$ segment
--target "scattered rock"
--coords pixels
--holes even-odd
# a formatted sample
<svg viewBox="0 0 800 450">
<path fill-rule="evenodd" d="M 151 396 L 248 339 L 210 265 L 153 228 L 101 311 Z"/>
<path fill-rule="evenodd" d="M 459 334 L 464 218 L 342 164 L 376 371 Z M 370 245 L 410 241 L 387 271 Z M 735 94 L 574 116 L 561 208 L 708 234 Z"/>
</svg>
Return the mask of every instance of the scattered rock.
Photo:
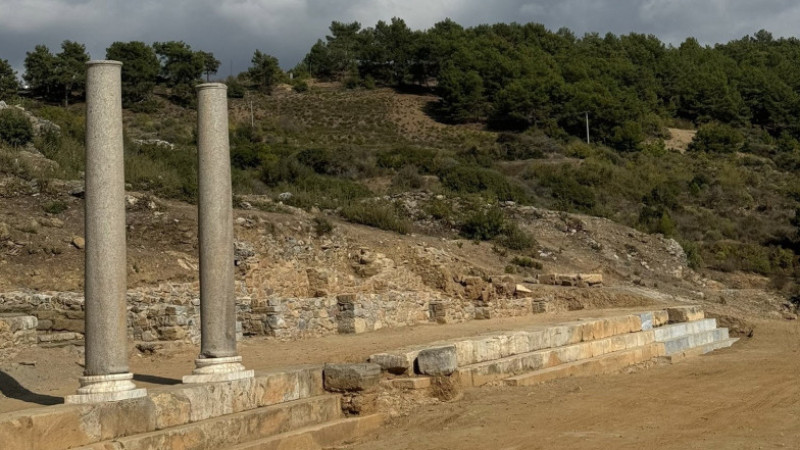
<svg viewBox="0 0 800 450">
<path fill-rule="evenodd" d="M 8 224 L 4 222 L 0 222 L 0 240 L 6 240 L 10 238 L 10 228 Z"/>
<path fill-rule="evenodd" d="M 354 391 L 366 391 L 377 385 L 380 379 L 381 369 L 380 365 L 369 363 L 358 363 L 354 364 L 325 364 L 323 371 L 324 383 L 325 389 L 329 391 L 341 392 Z"/>
<path fill-rule="evenodd" d="M 518 293 L 522 293 L 526 294 L 528 293 L 532 293 L 533 291 L 521 284 L 517 284 L 515 288 L 515 292 Z"/>
<path fill-rule="evenodd" d="M 432 376 L 449 375 L 453 373 L 457 368 L 457 354 L 455 346 L 446 346 L 448 347 L 431 348 L 420 351 L 417 360 L 417 366 L 419 373 Z"/>
<path fill-rule="evenodd" d="M 85 239 L 81 237 L 77 236 L 74 236 L 71 242 L 74 247 L 78 249 L 84 249 L 85 247 Z"/>
</svg>

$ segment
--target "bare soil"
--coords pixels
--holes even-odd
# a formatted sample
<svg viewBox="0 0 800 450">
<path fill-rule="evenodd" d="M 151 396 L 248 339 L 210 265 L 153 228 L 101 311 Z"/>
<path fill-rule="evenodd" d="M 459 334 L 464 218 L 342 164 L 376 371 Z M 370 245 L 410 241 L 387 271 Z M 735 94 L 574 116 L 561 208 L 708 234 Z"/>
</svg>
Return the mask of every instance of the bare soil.
<svg viewBox="0 0 800 450">
<path fill-rule="evenodd" d="M 752 339 L 742 339 L 733 347 L 672 365 L 666 364 L 646 369 L 631 369 L 615 375 L 586 378 L 567 378 L 536 386 L 519 388 L 495 387 L 471 389 L 457 402 L 426 405 L 395 421 L 370 438 L 344 448 L 356 450 L 445 449 L 648 449 L 713 449 L 800 448 L 800 384 L 796 381 L 800 366 L 800 325 L 796 322 L 756 322 L 757 331 Z"/>
</svg>

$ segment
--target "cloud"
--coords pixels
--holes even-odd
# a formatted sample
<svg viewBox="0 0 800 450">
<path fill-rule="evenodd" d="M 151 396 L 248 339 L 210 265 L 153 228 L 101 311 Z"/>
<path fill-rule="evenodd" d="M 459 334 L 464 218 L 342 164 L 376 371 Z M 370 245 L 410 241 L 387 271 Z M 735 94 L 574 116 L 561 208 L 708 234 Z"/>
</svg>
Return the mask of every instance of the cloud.
<svg viewBox="0 0 800 450">
<path fill-rule="evenodd" d="M 220 75 L 245 70 L 255 49 L 275 55 L 284 67 L 293 67 L 318 38 L 324 38 L 331 21 L 358 21 L 364 26 L 373 26 L 378 21 L 401 16 L 411 28 L 425 29 L 448 17 L 466 26 L 499 22 L 539 22 L 552 29 L 567 27 L 579 35 L 590 32 L 622 34 L 632 32 L 654 34 L 666 42 L 678 44 L 691 35 L 706 44 L 724 42 L 765 28 L 777 36 L 791 36 L 800 17 L 800 6 L 793 0 L 548 0 L 500 0 L 493 2 L 482 0 L 106 0 L 0 0 L 0 58 L 7 59 L 20 71 L 26 53 L 38 44 L 45 44 L 57 52 L 62 41 L 68 39 L 84 43 L 93 58 L 103 58 L 106 47 L 115 41 L 141 40 L 149 43 L 168 40 L 184 40 L 195 48 L 213 52 L 223 62 Z"/>
</svg>

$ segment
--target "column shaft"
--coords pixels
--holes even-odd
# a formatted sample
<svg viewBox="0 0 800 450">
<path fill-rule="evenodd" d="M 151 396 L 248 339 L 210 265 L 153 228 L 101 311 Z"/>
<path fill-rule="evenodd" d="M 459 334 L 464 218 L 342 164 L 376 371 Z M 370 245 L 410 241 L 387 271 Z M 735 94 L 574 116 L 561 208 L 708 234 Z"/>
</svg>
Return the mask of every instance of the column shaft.
<svg viewBox="0 0 800 450">
<path fill-rule="evenodd" d="M 200 250 L 201 351 L 201 356 L 209 358 L 231 357 L 236 355 L 236 315 L 234 291 L 234 274 L 232 192 L 228 128 L 227 87 L 220 82 L 198 85 L 198 180 L 199 196 L 198 215 Z"/>
<path fill-rule="evenodd" d="M 124 170 L 121 93 L 121 63 L 110 61 L 95 61 L 88 64 L 86 96 L 87 105 L 86 120 L 85 221 L 85 309 L 86 325 L 85 329 L 86 357 L 85 375 L 89 376 L 128 373 L 126 305 L 126 256 Z"/>
</svg>

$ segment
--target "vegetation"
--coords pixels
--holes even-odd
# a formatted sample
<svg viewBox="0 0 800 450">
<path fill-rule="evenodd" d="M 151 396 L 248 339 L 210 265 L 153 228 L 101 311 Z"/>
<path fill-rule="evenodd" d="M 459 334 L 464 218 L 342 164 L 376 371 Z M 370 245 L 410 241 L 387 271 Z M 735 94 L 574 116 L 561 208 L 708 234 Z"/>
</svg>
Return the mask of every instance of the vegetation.
<svg viewBox="0 0 800 450">
<path fill-rule="evenodd" d="M 660 233 L 681 242 L 691 268 L 728 271 L 741 270 L 771 276 L 797 276 L 800 245 L 800 71 L 796 70 L 800 39 L 774 39 L 767 31 L 709 48 L 690 38 L 678 46 L 666 45 L 654 36 L 588 34 L 578 38 L 566 28 L 553 32 L 538 24 L 496 24 L 466 28 L 448 19 L 425 31 L 410 30 L 401 18 L 363 28 L 357 23 L 332 22 L 328 36 L 316 42 L 293 72 L 292 90 L 274 88 L 286 78 L 275 58 L 257 50 L 247 71 L 228 79 L 231 113 L 231 157 L 236 193 L 260 193 L 294 206 L 401 233 L 410 233 L 423 221 L 433 222 L 442 233 L 458 233 L 466 239 L 492 242 L 512 252 L 528 255 L 537 243 L 506 213 L 509 202 L 605 217 L 649 233 Z M 196 158 L 192 112 L 193 84 L 216 73 L 220 62 L 212 55 L 175 41 L 149 45 L 139 42 L 113 43 L 106 56 L 122 61 L 126 132 L 130 138 L 159 138 L 176 145 L 173 150 L 126 141 L 126 178 L 135 188 L 192 201 L 196 192 Z M 48 157 L 58 162 L 65 176 L 77 177 L 82 169 L 82 105 L 52 106 L 80 98 L 80 85 L 65 86 L 56 69 L 82 59 L 80 44 L 66 42 L 57 56 L 41 45 L 27 55 L 25 79 L 41 102 L 31 102 L 32 111 L 60 125 L 62 133 L 35 137 L 35 145 Z M 698 131 L 686 153 L 667 149 L 668 126 Z M 397 92 L 418 94 L 429 103 L 398 106 Z M 521 255 L 510 266 L 537 269 L 537 262 Z M 0 89 L 9 76 L 0 63 Z M 330 232 L 323 220 L 317 223 L 318 233 Z M 589 118 L 590 143 L 586 143 L 586 114 Z M 321 86 L 319 80 L 339 82 Z"/>
<path fill-rule="evenodd" d="M 33 130 L 30 122 L 26 116 L 20 111 L 10 108 L 0 110 L 0 141 L 4 142 L 12 146 L 23 146 L 32 140 L 33 136 Z"/>
</svg>

